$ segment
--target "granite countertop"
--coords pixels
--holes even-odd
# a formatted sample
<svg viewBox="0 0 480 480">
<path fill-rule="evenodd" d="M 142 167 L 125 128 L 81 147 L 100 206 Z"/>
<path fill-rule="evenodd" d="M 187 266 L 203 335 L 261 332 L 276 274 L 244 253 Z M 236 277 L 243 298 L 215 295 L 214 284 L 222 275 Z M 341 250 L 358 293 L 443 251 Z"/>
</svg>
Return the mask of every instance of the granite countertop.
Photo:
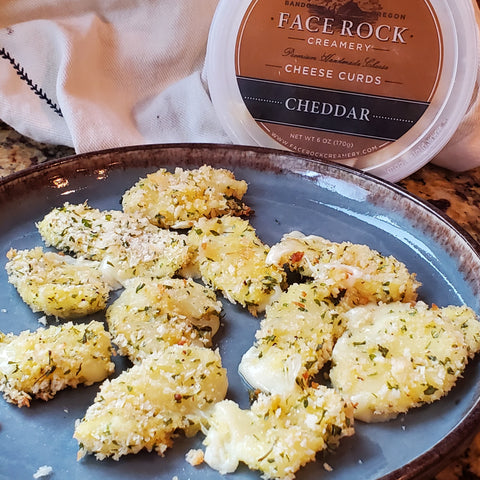
<svg viewBox="0 0 480 480">
<path fill-rule="evenodd" d="M 436 206 L 468 232 L 476 241 L 480 242 L 480 223 L 478 219 L 480 212 L 480 167 L 464 173 L 456 173 L 430 164 L 398 183 L 412 193 Z M 37 142 L 22 136 L 0 121 L 0 177 L 4 177 L 10 174 L 47 161 L 71 155 L 75 153 L 73 149 L 65 146 L 55 146 Z M 464 454 L 459 458 L 455 460 L 443 471 L 437 475 L 436 480 L 480 480 L 480 425 L 479 433 Z"/>
</svg>

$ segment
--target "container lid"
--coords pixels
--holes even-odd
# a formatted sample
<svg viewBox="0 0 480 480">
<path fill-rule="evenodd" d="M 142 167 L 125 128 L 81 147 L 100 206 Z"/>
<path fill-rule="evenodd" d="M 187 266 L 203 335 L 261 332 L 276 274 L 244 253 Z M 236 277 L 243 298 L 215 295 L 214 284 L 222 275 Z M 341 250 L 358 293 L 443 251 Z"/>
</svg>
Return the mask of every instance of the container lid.
<svg viewBox="0 0 480 480">
<path fill-rule="evenodd" d="M 210 94 L 217 113 L 233 143 L 279 148 L 316 158 L 350 165 L 391 181 L 398 181 L 425 165 L 444 147 L 459 125 L 472 99 L 477 69 L 477 29 L 471 0 L 395 0 L 221 0 L 212 23 L 208 44 L 206 65 Z"/>
</svg>

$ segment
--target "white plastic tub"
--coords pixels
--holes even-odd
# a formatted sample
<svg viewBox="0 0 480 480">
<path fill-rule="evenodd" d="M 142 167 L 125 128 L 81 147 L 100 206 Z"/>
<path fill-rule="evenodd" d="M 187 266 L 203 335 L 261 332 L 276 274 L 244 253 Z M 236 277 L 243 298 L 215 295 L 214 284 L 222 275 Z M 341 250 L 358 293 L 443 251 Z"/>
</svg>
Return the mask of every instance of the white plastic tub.
<svg viewBox="0 0 480 480">
<path fill-rule="evenodd" d="M 451 138 L 464 115 L 472 98 L 477 68 L 476 34 L 477 29 L 471 0 L 314 0 L 308 1 L 272 0 L 221 0 L 212 23 L 207 52 L 207 71 L 209 90 L 217 113 L 233 143 L 271 147 L 294 151 L 312 157 L 350 165 L 391 181 L 400 180 L 429 162 Z"/>
</svg>

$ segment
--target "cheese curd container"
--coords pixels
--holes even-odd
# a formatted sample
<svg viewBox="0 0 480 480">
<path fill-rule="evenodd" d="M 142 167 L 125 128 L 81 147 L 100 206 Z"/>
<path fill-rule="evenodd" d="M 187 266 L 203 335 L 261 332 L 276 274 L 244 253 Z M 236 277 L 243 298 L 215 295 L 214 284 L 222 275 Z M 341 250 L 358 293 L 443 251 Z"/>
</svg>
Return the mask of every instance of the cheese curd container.
<svg viewBox="0 0 480 480">
<path fill-rule="evenodd" d="M 477 29 L 473 7 L 470 0 L 307 0 L 220 0 L 210 30 L 206 62 L 209 91 L 217 114 L 232 142 L 288 150 L 314 158 L 350 165 L 391 181 L 398 181 L 425 165 L 444 147 L 459 125 L 472 100 L 477 70 Z"/>
</svg>

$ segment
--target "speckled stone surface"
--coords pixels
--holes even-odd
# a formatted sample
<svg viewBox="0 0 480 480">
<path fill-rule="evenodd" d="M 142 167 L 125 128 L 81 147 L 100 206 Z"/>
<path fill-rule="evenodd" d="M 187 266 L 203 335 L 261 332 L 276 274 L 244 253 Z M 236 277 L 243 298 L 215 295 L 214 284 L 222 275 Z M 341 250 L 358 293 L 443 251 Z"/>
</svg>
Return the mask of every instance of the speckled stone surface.
<svg viewBox="0 0 480 480">
<path fill-rule="evenodd" d="M 476 241 L 480 242 L 480 223 L 478 219 L 480 214 L 480 167 L 464 173 L 455 173 L 430 164 L 420 170 L 399 183 L 403 188 L 434 205 L 467 231 Z M 10 174 L 41 163 L 71 155 L 75 153 L 73 149 L 63 146 L 56 146 L 40 143 L 27 138 L 16 132 L 4 123 L 0 122 L 0 177 L 5 177 Z M 459 458 L 453 461 L 445 470 L 438 474 L 435 480 L 480 480 L 480 425 L 479 433 L 465 453 Z"/>
<path fill-rule="evenodd" d="M 18 133 L 4 123 L 0 121 L 0 177 L 4 177 L 8 175 L 24 169 L 33 165 L 39 164 L 47 161 L 71 155 L 75 153 L 72 148 L 61 146 L 55 146 L 37 142 L 23 136 Z"/>
<path fill-rule="evenodd" d="M 473 236 L 476 241 L 480 242 L 480 224 L 479 220 L 480 210 L 480 167 L 462 173 L 452 172 L 430 164 L 398 183 L 410 192 L 428 201 L 441 210 Z"/>
</svg>

